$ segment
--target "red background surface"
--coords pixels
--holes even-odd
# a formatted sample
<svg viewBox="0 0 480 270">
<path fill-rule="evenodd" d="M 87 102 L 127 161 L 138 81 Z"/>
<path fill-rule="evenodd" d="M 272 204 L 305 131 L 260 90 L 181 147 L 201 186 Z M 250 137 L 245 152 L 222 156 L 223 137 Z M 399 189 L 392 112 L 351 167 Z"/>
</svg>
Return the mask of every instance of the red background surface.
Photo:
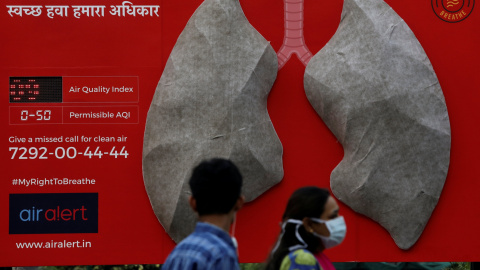
<svg viewBox="0 0 480 270">
<path fill-rule="evenodd" d="M 153 214 L 142 180 L 141 157 L 145 119 L 155 88 L 171 50 L 189 18 L 202 1 L 196 0 L 167 1 L 135 0 L 133 4 L 160 5 L 160 17 L 118 17 L 106 15 L 102 18 L 74 18 L 72 13 L 68 18 L 40 16 L 9 17 L 5 5 L 106 5 L 119 5 L 122 1 L 100 0 L 73 0 L 68 2 L 57 0 L 6 0 L 0 7 L 0 16 L 2 41 L 0 45 L 0 82 L 2 86 L 0 122 L 4 130 L 0 135 L 2 178 L 0 187 L 0 266 L 69 265 L 162 263 L 174 245 Z M 334 261 L 480 261 L 480 235 L 478 231 L 480 198 L 478 194 L 480 171 L 479 119 L 480 81 L 480 10 L 474 9 L 470 17 L 459 23 L 445 23 L 433 13 L 430 1 L 406 0 L 387 0 L 388 4 L 406 21 L 424 48 L 435 70 L 446 99 L 452 130 L 452 144 L 450 168 L 440 201 L 418 242 L 408 251 L 399 250 L 383 228 L 371 220 L 355 213 L 345 205 L 339 204 L 348 226 L 347 238 L 342 245 L 325 252 Z M 285 176 L 282 182 L 239 211 L 236 231 L 241 262 L 259 262 L 265 260 L 280 230 L 279 224 L 287 199 L 296 188 L 308 185 L 329 187 L 329 174 L 343 157 L 342 147 L 308 103 L 303 88 L 304 67 L 294 55 L 279 72 L 268 102 L 269 113 L 284 149 L 284 164 Z M 139 76 L 139 124 L 83 125 L 68 124 L 36 125 L 9 125 L 8 80 L 9 76 Z M 42 193 L 99 192 L 99 234 L 8 235 L 8 193 Z M 9 136 L 62 136 L 127 136 L 126 147 L 130 154 L 127 159 L 104 158 L 100 161 L 81 158 L 70 160 L 10 160 Z M 343 1 L 305 0 L 305 41 L 314 55 L 327 43 L 338 27 Z M 241 1 L 242 7 L 251 24 L 278 50 L 283 40 L 283 2 L 279 0 Z M 95 178 L 96 186 L 80 186 L 28 187 L 12 186 L 11 180 L 17 178 L 44 177 Z M 92 248 L 76 249 L 17 249 L 14 243 L 24 241 L 83 240 L 92 241 Z M 76 143 L 76 147 L 111 147 L 119 143 Z M 46 104 L 25 104 L 38 107 Z M 71 146 L 64 143 L 51 146 Z M 62 104 L 46 105 L 56 107 Z"/>
</svg>

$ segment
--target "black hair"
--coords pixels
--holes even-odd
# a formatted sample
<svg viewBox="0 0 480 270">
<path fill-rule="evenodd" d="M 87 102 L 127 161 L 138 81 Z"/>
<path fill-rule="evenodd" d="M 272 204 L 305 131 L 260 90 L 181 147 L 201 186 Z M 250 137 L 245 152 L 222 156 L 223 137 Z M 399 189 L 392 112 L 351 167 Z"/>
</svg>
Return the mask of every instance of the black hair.
<svg viewBox="0 0 480 270">
<path fill-rule="evenodd" d="M 285 222 L 289 219 L 293 219 L 302 221 L 304 217 L 313 217 L 317 218 L 321 216 L 324 211 L 326 202 L 330 194 L 328 190 L 316 187 L 304 187 L 295 191 L 290 197 L 281 221 Z M 266 263 L 265 269 L 270 270 L 276 270 L 280 268 L 283 259 L 289 252 L 289 247 L 302 244 L 296 237 L 295 232 L 297 224 L 287 223 L 283 235 L 278 236 L 282 238 L 277 240 L 280 242 L 276 250 L 271 253 Z M 298 232 L 307 245 L 306 249 L 313 253 L 315 253 L 322 244 L 321 239 L 306 231 L 303 225 L 299 227 Z"/>
<path fill-rule="evenodd" d="M 241 194 L 242 182 L 242 177 L 237 167 L 232 161 L 218 158 L 202 161 L 199 165 L 194 168 L 189 183 L 193 198 L 196 200 L 197 211 L 200 216 L 212 214 L 226 214 L 231 211 Z"/>
</svg>

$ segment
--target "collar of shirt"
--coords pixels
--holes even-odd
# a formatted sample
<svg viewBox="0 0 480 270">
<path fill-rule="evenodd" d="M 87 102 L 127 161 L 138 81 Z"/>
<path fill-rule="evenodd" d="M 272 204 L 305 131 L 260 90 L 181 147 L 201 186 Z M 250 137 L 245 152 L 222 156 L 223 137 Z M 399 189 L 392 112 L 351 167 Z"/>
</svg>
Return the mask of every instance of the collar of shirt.
<svg viewBox="0 0 480 270">
<path fill-rule="evenodd" d="M 194 233 L 210 233 L 215 235 L 227 243 L 231 248 L 236 249 L 231 238 L 229 234 L 219 227 L 215 225 L 209 223 L 203 222 L 197 222 Z"/>
</svg>

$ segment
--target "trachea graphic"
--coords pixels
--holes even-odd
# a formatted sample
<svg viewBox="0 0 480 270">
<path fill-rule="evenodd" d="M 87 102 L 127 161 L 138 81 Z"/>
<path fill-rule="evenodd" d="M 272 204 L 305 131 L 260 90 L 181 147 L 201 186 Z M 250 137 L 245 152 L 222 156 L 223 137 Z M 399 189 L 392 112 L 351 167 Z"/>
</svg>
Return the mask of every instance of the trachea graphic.
<svg viewBox="0 0 480 270">
<path fill-rule="evenodd" d="M 284 14 L 285 28 L 283 44 L 277 54 L 278 58 L 279 68 L 280 70 L 289 59 L 290 59 L 291 55 L 295 53 L 301 62 L 306 66 L 312 57 L 312 54 L 307 47 L 304 40 L 303 28 L 304 12 L 304 0 L 284 0 Z"/>
</svg>

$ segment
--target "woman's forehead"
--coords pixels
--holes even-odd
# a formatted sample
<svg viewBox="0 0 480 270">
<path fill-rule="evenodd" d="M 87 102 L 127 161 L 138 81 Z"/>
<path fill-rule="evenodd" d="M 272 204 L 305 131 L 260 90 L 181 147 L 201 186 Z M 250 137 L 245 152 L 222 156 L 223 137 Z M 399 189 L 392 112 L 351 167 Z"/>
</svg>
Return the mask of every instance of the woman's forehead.
<svg viewBox="0 0 480 270">
<path fill-rule="evenodd" d="M 324 210 L 324 214 L 325 214 L 329 215 L 335 213 L 333 212 L 338 212 L 339 208 L 338 204 L 335 199 L 331 196 L 330 195 L 326 202 Z"/>
</svg>

